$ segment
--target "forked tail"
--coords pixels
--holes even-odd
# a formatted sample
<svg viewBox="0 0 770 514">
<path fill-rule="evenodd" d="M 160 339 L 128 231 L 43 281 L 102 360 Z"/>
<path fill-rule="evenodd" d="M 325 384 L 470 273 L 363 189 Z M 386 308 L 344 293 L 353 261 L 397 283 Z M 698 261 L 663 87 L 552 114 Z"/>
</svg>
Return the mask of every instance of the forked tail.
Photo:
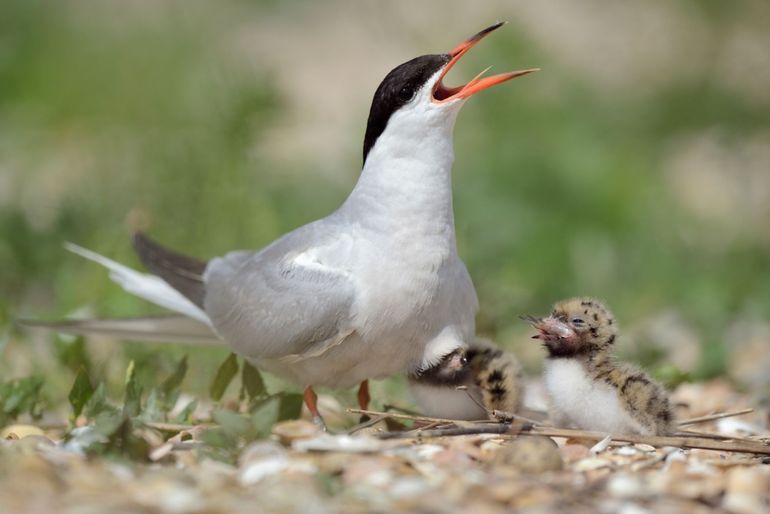
<svg viewBox="0 0 770 514">
<path fill-rule="evenodd" d="M 109 270 L 110 278 L 128 292 L 155 304 L 210 325 L 209 318 L 199 306 L 161 277 L 137 271 L 101 255 L 72 243 L 65 243 L 65 248 L 85 258 L 100 264 Z"/>
<path fill-rule="evenodd" d="M 202 276 L 206 263 L 167 250 L 143 235 L 138 233 L 134 238 L 134 245 L 141 260 L 155 275 L 137 271 L 80 246 L 65 242 L 65 248 L 108 269 L 110 278 L 128 292 L 157 305 L 171 310 L 180 315 L 116 319 L 98 319 L 50 321 L 18 320 L 19 325 L 46 329 L 77 335 L 96 334 L 107 335 L 124 339 L 164 342 L 182 342 L 212 344 L 223 343 L 212 328 L 208 317 L 202 308 L 203 294 L 203 283 Z"/>
</svg>

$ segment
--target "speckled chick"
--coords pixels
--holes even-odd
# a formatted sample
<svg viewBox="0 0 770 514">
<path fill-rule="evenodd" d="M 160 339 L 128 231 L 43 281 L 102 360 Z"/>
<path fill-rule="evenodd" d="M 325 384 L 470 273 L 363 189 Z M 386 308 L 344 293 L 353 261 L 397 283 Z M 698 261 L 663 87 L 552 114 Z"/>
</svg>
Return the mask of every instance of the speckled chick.
<svg viewBox="0 0 770 514">
<path fill-rule="evenodd" d="M 410 390 L 422 413 L 434 417 L 454 419 L 477 420 L 487 418 L 492 410 L 515 412 L 519 409 L 523 395 L 523 384 L 521 368 L 513 353 L 503 351 L 490 341 L 478 338 L 464 350 L 459 350 L 449 355 L 433 367 L 409 377 Z M 457 386 L 466 386 L 467 390 L 457 390 Z"/>
<path fill-rule="evenodd" d="M 522 368 L 512 352 L 502 350 L 491 341 L 484 339 L 478 339 L 468 347 L 466 354 L 472 373 L 474 384 L 480 390 L 482 403 L 488 411 L 496 410 L 514 413 L 518 411 L 521 406 L 524 393 Z"/>
<path fill-rule="evenodd" d="M 611 350 L 618 334 L 618 327 L 609 309 L 600 301 L 590 298 L 573 298 L 556 303 L 550 315 L 544 318 L 526 317 L 539 333 L 532 338 L 541 340 L 548 354 L 544 372 L 544 378 L 552 406 L 552 421 L 560 426 L 574 425 L 578 428 L 617 434 L 663 435 L 672 431 L 672 414 L 665 389 L 638 368 L 613 360 Z"/>
</svg>

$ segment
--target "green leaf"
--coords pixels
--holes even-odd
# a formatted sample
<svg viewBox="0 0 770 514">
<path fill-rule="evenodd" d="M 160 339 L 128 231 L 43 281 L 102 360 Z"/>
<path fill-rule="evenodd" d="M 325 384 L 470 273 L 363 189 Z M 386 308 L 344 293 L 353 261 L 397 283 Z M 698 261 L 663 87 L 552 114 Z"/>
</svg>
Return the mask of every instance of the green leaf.
<svg viewBox="0 0 770 514">
<path fill-rule="evenodd" d="M 217 422 L 228 435 L 239 437 L 249 440 L 253 439 L 255 435 L 255 430 L 254 426 L 249 418 L 235 412 L 227 410 L 215 410 L 212 415 L 213 419 Z"/>
<path fill-rule="evenodd" d="M 282 393 L 280 400 L 280 407 L 277 420 L 279 421 L 295 419 L 299 418 L 304 401 L 303 395 L 299 393 Z"/>
<path fill-rule="evenodd" d="M 85 346 L 85 339 L 81 336 L 75 338 L 58 336 L 55 340 L 54 346 L 56 351 L 56 356 L 60 363 L 74 372 L 79 372 L 80 369 L 84 369 L 89 374 L 91 370 L 91 364 Z"/>
<path fill-rule="evenodd" d="M 23 413 L 28 413 L 34 417 L 39 417 L 41 400 L 40 394 L 44 380 L 38 376 L 32 376 L 0 384 L 0 425 L 5 424 L 9 420 L 14 419 Z"/>
<path fill-rule="evenodd" d="M 240 445 L 238 438 L 233 436 L 228 433 L 221 427 L 216 427 L 205 431 L 200 436 L 200 441 L 205 444 L 199 450 L 201 457 L 213 459 L 232 464 L 236 464 L 238 457 Z"/>
<path fill-rule="evenodd" d="M 257 435 L 261 437 L 267 437 L 271 432 L 273 426 L 279 417 L 280 407 L 280 397 L 276 395 L 270 397 L 259 405 L 254 411 L 251 417 Z"/>
<path fill-rule="evenodd" d="M 76 418 L 80 415 L 84 407 L 94 394 L 94 389 L 91 383 L 85 368 L 81 367 L 78 372 L 69 394 L 68 398 L 73 410 L 73 417 Z"/>
<path fill-rule="evenodd" d="M 106 437 L 107 442 L 89 449 L 94 453 L 107 453 L 123 455 L 135 460 L 142 460 L 146 459 L 149 449 L 149 445 L 145 440 L 134 433 L 134 425 L 129 417 L 124 413 L 104 413 L 99 416 L 96 421 L 94 427 L 97 431 Z"/>
<path fill-rule="evenodd" d="M 178 390 L 187 372 L 188 368 L 187 355 L 185 355 L 180 361 L 172 375 L 169 376 L 162 384 L 160 388 L 166 398 L 172 397 Z"/>
<path fill-rule="evenodd" d="M 126 373 L 126 381 L 124 399 L 123 411 L 127 416 L 132 417 L 137 416 L 141 410 L 141 395 L 142 391 L 136 379 L 135 362 L 132 360 L 129 364 Z"/>
<path fill-rule="evenodd" d="M 85 406 L 84 411 L 89 418 L 93 418 L 105 412 L 114 412 L 115 408 L 110 405 L 107 401 L 106 394 L 106 389 L 104 383 L 99 383 Z"/>
<path fill-rule="evenodd" d="M 204 431 L 200 436 L 200 440 L 204 443 L 218 448 L 229 449 L 234 449 L 237 445 L 237 439 L 220 426 L 218 426 Z"/>
<path fill-rule="evenodd" d="M 242 372 L 242 386 L 248 396 L 250 401 L 263 396 L 267 393 L 263 379 L 259 370 L 248 362 L 244 361 Z"/>
<path fill-rule="evenodd" d="M 125 418 L 121 413 L 114 411 L 112 412 L 103 412 L 97 416 L 94 422 L 94 429 L 99 433 L 109 438 L 114 435 L 124 422 Z"/>
<path fill-rule="evenodd" d="M 162 393 L 159 393 L 156 388 L 151 389 L 144 402 L 139 417 L 142 421 L 165 421 L 164 415 L 165 413 L 163 402 L 160 397 Z"/>
<path fill-rule="evenodd" d="M 238 372 L 238 364 L 236 355 L 232 352 L 220 366 L 214 379 L 210 387 L 210 395 L 213 400 L 218 401 L 221 399 L 228 386 Z"/>
</svg>

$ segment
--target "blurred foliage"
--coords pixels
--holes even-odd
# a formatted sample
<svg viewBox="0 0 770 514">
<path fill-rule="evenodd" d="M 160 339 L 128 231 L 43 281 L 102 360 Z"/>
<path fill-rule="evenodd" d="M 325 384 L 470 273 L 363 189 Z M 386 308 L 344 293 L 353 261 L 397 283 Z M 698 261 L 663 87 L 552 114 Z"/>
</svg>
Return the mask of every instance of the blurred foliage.
<svg viewBox="0 0 770 514">
<path fill-rule="evenodd" d="M 104 382 L 94 387 L 89 376 L 82 367 L 78 372 L 68 396 L 72 411 L 71 422 L 64 434 L 64 445 L 70 449 L 87 453 L 144 461 L 149 459 L 150 442 L 157 441 L 161 432 L 177 433 L 205 420 L 192 417 L 199 401 L 191 399 L 181 410 L 178 405 L 182 384 L 187 372 L 187 356 L 180 360 L 176 369 L 158 386 L 149 386 L 149 393 L 143 394 L 144 387 L 138 382 L 134 360 L 130 362 L 126 371 L 122 405 L 116 405 L 107 399 Z M 242 393 L 239 403 L 218 403 L 210 416 L 218 425 L 203 431 L 198 449 L 203 455 L 227 462 L 234 463 L 245 445 L 254 440 L 267 437 L 276 422 L 298 418 L 302 404 L 302 395 L 282 392 L 269 394 L 258 370 L 244 362 L 241 389 Z M 0 399 L 4 404 L 2 423 L 14 419 L 24 412 L 34 412 L 43 379 L 35 377 L 0 385 Z M 218 402 L 237 372 L 239 364 L 233 353 L 222 364 L 211 387 L 213 401 Z"/>
<path fill-rule="evenodd" d="M 128 227 L 149 226 L 154 237 L 189 254 L 210 257 L 238 247 L 257 248 L 290 229 L 332 211 L 352 188 L 361 152 L 352 144 L 333 163 L 349 171 L 332 179 L 314 154 L 283 162 L 259 146 L 292 112 L 292 99 L 272 68 L 233 50 L 236 35 L 249 32 L 247 20 L 276 19 L 317 29 L 310 1 L 282 5 L 272 2 L 53 2 L 38 0 L 5 0 L 0 25 L 0 328 L 19 315 L 60 317 L 88 305 L 96 315 L 121 316 L 156 311 L 110 283 L 103 269 L 64 252 L 61 243 L 70 240 L 133 266 L 138 264 L 127 241 Z M 640 80 L 614 90 L 580 70 L 581 63 L 538 40 L 514 12 L 512 24 L 488 39 L 468 60 L 502 65 L 540 65 L 544 71 L 473 98 L 460 117 L 456 133 L 455 206 L 459 246 L 480 294 L 479 331 L 516 348 L 527 329 L 517 321 L 521 313 L 546 311 L 553 300 L 581 293 L 605 298 L 628 326 L 665 308 L 677 309 L 694 326 L 705 352 L 693 376 L 722 374 L 726 363 L 725 329 L 735 319 L 770 320 L 770 238 L 761 235 L 768 222 L 757 221 L 750 232 L 731 229 L 737 224 L 714 223 L 689 209 L 667 175 L 672 154 L 692 135 L 716 133 L 728 149 L 769 130 L 770 106 L 724 85 L 712 69 L 672 65 L 648 77 L 671 75 L 672 80 Z M 90 357 L 82 340 L 61 340 L 47 347 L 55 360 L 41 359 L 45 351 L 19 337 L 6 347 L 0 371 L 15 376 L 55 367 L 48 380 L 53 395 L 83 373 L 115 394 L 122 386 L 106 375 L 133 359 L 137 384 L 157 384 L 177 367 L 182 350 L 135 344 Z M 382 5 L 383 17 L 359 15 L 364 28 L 398 34 L 405 46 L 433 51 L 481 28 L 464 22 L 408 29 L 406 11 Z M 685 2 L 676 9 L 690 10 L 713 49 L 729 39 L 728 30 L 751 29 L 752 17 L 733 4 Z M 205 390 L 225 349 L 192 351 L 189 366 L 200 371 L 189 386 Z M 305 87 L 323 103 L 325 89 L 342 87 L 347 77 L 328 75 Z M 282 65 L 300 66 L 314 44 L 310 35 Z M 361 141 L 367 106 L 360 104 L 354 114 L 359 131 L 344 134 L 353 143 Z M 623 28 L 605 16 L 607 46 Z M 613 61 L 602 65 L 610 77 L 613 67 L 633 70 L 635 63 Z M 329 117 L 327 131 L 351 130 L 341 119 Z M 356 16 L 356 8 L 337 3 L 338 15 Z M 700 179 L 683 188 L 698 193 Z M 647 352 L 651 366 L 664 357 Z M 677 381 L 684 375 L 668 370 L 664 374 Z M 336 59 L 326 53 L 312 59 Z"/>
<path fill-rule="evenodd" d="M 14 420 L 22 414 L 27 414 L 36 419 L 40 417 L 42 406 L 40 391 L 43 385 L 43 378 L 39 376 L 34 375 L 27 377 L 9 381 L 4 383 L 0 383 L 0 425 L 4 425 L 10 421 Z"/>
</svg>

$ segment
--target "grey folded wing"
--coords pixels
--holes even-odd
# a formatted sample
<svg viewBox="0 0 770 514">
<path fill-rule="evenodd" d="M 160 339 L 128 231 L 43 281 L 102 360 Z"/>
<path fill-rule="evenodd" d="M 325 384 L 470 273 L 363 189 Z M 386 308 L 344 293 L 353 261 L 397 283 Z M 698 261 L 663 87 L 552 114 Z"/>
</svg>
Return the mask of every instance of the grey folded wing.
<svg viewBox="0 0 770 514">
<path fill-rule="evenodd" d="M 292 245 L 274 244 L 259 252 L 235 252 L 210 261 L 204 276 L 205 287 L 204 308 L 217 332 L 233 346 L 234 350 L 243 356 L 256 359 L 275 359 L 319 353 L 329 346 L 335 344 L 352 332 L 350 311 L 355 297 L 355 285 L 345 271 L 320 262 L 298 262 L 296 251 L 281 251 Z"/>
</svg>

